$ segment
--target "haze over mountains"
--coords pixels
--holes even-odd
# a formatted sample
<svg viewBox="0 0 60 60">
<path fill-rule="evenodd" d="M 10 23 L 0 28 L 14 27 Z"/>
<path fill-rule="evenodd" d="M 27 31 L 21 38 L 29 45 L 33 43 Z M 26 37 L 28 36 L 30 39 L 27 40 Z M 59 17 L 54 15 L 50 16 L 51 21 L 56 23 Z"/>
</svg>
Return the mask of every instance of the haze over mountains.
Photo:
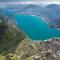
<svg viewBox="0 0 60 60">
<path fill-rule="evenodd" d="M 0 13 L 2 13 L 6 15 L 11 16 L 11 17 L 16 14 L 27 14 L 40 16 L 44 17 L 48 17 L 48 18 L 51 22 L 54 21 L 54 23 L 58 24 L 60 27 L 59 21 L 60 23 L 59 19 L 60 21 L 60 5 L 56 4 L 50 4 L 46 6 L 41 5 L 43 4 L 38 5 L 34 4 L 23 4 L 19 3 L 21 4 L 9 4 L 1 5 L 0 9 Z M 57 21 L 57 22 L 56 23 L 56 21 Z"/>
<path fill-rule="evenodd" d="M 20 1 L 25 1 L 23 2 L 28 1 L 46 1 L 44 2 L 49 1 L 60 1 L 58 0 L 0 0 L 0 2 L 4 2 L 11 1 L 17 1 L 15 2 Z"/>
<path fill-rule="evenodd" d="M 13 5 L 7 4 L 9 5 L 5 4 L 7 5 L 3 5 L 0 7 L 0 11 L 1 9 L 5 11 L 6 10 L 7 11 L 11 11 L 15 13 L 25 14 L 29 14 L 41 16 L 46 16 L 50 18 L 50 19 L 55 18 L 59 18 L 60 16 L 59 17 L 60 13 L 60 5 L 55 4 L 51 4 L 46 6 L 42 6 L 33 4 L 11 4 Z"/>
</svg>

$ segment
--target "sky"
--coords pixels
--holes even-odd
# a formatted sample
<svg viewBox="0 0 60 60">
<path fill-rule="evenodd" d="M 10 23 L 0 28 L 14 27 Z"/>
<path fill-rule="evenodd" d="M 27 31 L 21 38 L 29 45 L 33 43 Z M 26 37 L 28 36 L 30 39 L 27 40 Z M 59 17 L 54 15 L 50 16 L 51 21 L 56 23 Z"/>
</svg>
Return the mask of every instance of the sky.
<svg viewBox="0 0 60 60">
<path fill-rule="evenodd" d="M 60 0 L 0 0 L 0 2 L 4 2 L 13 1 L 17 1 L 15 2 L 20 1 L 22 2 L 31 1 L 29 2 L 34 1 L 45 1 L 43 2 L 49 1 L 47 2 L 51 1 L 49 2 L 54 1 L 58 1 L 59 3 Z"/>
<path fill-rule="evenodd" d="M 2 4 L 6 3 L 6 5 L 8 1 L 8 4 L 17 4 L 21 3 L 24 4 L 28 3 L 29 5 L 29 3 L 38 4 L 42 3 L 45 4 L 54 4 L 52 3 L 56 4 L 60 4 L 60 0 L 0 0 L 0 4 Z"/>
</svg>

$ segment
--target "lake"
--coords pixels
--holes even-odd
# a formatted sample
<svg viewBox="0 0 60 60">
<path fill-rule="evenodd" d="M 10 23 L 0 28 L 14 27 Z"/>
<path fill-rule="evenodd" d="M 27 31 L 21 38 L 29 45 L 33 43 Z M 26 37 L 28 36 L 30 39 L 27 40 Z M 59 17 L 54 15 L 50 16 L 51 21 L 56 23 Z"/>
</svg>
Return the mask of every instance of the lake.
<svg viewBox="0 0 60 60">
<path fill-rule="evenodd" d="M 31 15 L 17 14 L 15 17 L 16 21 L 18 24 L 19 28 L 23 31 L 33 40 L 44 40 L 56 37 L 60 37 L 60 30 L 54 29 L 55 28 L 50 28 L 46 22 L 45 23 L 43 19 L 42 18 L 42 17 Z"/>
</svg>

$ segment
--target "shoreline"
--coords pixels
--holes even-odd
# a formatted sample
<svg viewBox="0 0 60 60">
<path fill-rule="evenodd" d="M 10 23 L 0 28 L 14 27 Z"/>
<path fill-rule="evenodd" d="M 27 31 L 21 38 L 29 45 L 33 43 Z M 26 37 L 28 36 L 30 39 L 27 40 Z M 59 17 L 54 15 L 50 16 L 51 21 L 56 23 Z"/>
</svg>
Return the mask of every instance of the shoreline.
<svg viewBox="0 0 60 60">
<path fill-rule="evenodd" d="M 29 38 L 30 41 L 33 42 L 43 42 L 50 41 L 54 41 L 51 39 L 60 39 L 60 36 L 59 38 L 57 37 L 53 38 L 52 38 L 44 40 L 33 40 Z"/>
</svg>

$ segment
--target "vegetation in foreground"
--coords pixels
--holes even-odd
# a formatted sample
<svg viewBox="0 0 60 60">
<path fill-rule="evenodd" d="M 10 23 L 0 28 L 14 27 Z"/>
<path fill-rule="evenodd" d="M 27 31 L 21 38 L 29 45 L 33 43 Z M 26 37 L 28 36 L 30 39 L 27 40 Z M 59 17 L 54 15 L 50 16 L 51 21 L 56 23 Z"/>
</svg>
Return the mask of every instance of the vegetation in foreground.
<svg viewBox="0 0 60 60">
<path fill-rule="evenodd" d="M 14 20 L 10 19 L 9 18 L 4 16 L 0 16 L 0 60 L 60 60 L 60 39 L 53 38 L 48 41 L 33 41 L 26 36 L 25 33 L 20 30 L 17 26 L 16 22 Z"/>
</svg>

